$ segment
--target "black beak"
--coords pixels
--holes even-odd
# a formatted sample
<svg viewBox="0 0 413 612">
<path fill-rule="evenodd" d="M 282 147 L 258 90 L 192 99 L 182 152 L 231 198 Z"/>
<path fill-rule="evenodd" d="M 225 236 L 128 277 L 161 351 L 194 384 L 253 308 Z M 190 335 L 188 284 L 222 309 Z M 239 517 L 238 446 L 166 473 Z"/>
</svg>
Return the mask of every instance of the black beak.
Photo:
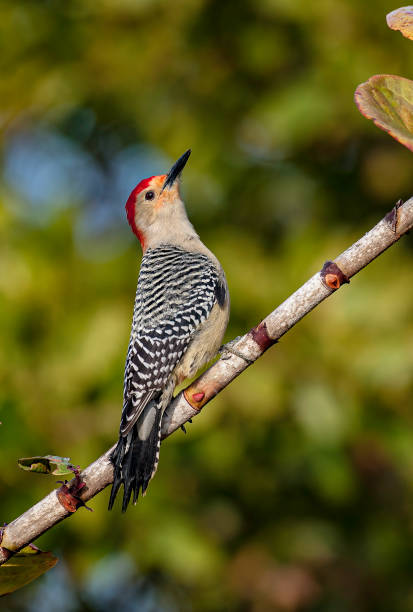
<svg viewBox="0 0 413 612">
<path fill-rule="evenodd" d="M 188 149 L 174 164 L 170 170 L 167 176 L 163 186 L 162 191 L 167 187 L 171 187 L 175 181 L 180 175 L 187 162 L 189 157 L 191 153 L 191 149 Z"/>
</svg>

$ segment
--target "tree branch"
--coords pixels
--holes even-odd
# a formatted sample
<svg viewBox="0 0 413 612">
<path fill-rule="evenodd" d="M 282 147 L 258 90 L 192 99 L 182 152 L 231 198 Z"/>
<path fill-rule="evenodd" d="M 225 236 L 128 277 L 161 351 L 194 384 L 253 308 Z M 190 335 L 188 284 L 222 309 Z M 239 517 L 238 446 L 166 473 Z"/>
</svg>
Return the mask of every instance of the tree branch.
<svg viewBox="0 0 413 612">
<path fill-rule="evenodd" d="M 379 223 L 332 262 L 327 262 L 321 271 L 317 273 L 253 329 L 231 343 L 231 348 L 213 365 L 174 399 L 168 407 L 163 420 L 162 435 L 166 438 L 188 420 L 198 414 L 203 406 L 224 388 L 309 312 L 383 252 L 413 227 L 413 197 L 403 204 L 400 200 L 395 206 Z M 39 502 L 3 529 L 0 544 L 0 565 L 15 553 L 71 514 L 59 502 L 55 489 Z M 80 477 L 86 483 L 79 496 L 83 502 L 88 501 L 112 482 L 113 471 L 109 458 L 110 449 L 82 472 Z"/>
</svg>

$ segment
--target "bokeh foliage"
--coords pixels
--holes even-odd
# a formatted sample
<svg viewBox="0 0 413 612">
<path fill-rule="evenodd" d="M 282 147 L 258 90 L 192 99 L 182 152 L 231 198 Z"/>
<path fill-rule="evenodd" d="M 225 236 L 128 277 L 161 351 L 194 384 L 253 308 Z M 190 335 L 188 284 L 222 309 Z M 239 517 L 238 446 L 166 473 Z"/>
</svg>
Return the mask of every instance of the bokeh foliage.
<svg viewBox="0 0 413 612">
<path fill-rule="evenodd" d="M 140 253 L 124 217 L 123 206 L 131 189 L 142 177 L 164 171 L 189 146 L 194 151 L 183 179 L 191 219 L 226 269 L 232 297 L 232 313 L 227 339 L 244 332 L 381 217 L 398 198 L 412 195 L 413 155 L 361 117 L 352 101 L 355 87 L 376 73 L 413 74 L 413 46 L 387 29 L 384 15 L 393 8 L 383 1 L 333 0 L 310 3 L 299 0 L 214 0 L 24 1 L 3 0 L 0 7 L 1 64 L 0 107 L 2 172 L 0 180 L 0 408 L 0 520 L 10 521 L 47 492 L 54 480 L 17 469 L 16 458 L 47 454 L 69 456 L 75 464 L 87 465 L 115 441 L 120 415 L 123 371 Z M 62 562 L 39 581 L 1 602 L 5 610 L 187 610 L 217 612 L 226 610 L 413 611 L 413 434 L 412 430 L 413 300 L 411 239 L 407 237 L 316 310 L 215 400 L 184 434 L 178 432 L 162 444 L 160 468 L 146 498 L 124 516 L 117 509 L 108 515 L 106 492 L 93 500 L 94 514 L 82 511 L 41 538 L 38 545 L 59 555 Z"/>
</svg>

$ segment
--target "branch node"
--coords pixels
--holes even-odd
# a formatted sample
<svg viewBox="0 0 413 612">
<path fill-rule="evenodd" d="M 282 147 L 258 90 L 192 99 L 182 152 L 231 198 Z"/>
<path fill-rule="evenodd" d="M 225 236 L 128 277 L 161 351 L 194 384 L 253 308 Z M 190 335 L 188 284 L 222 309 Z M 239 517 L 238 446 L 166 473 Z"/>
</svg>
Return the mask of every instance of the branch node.
<svg viewBox="0 0 413 612">
<path fill-rule="evenodd" d="M 350 282 L 349 278 L 345 275 L 336 263 L 331 261 L 326 261 L 320 273 L 321 279 L 324 285 L 329 289 L 336 290 L 342 286 L 342 285 Z"/>
<path fill-rule="evenodd" d="M 195 402 L 199 402 L 202 401 L 205 395 L 205 393 L 203 392 L 197 392 L 199 393 L 194 393 L 192 397 Z"/>
<path fill-rule="evenodd" d="M 254 341 L 260 348 L 264 353 L 267 349 L 278 341 L 273 339 L 269 335 L 265 321 L 262 321 L 255 327 L 251 329 L 249 333 Z"/>
<path fill-rule="evenodd" d="M 398 235 L 397 229 L 398 217 L 398 211 L 399 209 L 403 204 L 404 203 L 402 199 L 399 199 L 394 206 L 390 212 L 386 214 L 385 219 L 389 224 L 393 232 L 397 235 Z"/>
<path fill-rule="evenodd" d="M 59 501 L 66 511 L 72 513 L 76 512 L 78 508 L 82 506 L 92 512 L 92 508 L 88 507 L 80 497 L 79 494 L 86 484 L 80 477 L 80 468 L 79 467 L 71 469 L 75 475 L 74 479 L 70 483 L 67 481 L 62 482 L 62 486 L 57 490 L 56 494 Z"/>
<path fill-rule="evenodd" d="M 206 396 L 204 391 L 199 391 L 191 385 L 185 389 L 183 393 L 185 398 L 188 403 L 194 410 L 199 411 L 207 401 Z"/>
</svg>

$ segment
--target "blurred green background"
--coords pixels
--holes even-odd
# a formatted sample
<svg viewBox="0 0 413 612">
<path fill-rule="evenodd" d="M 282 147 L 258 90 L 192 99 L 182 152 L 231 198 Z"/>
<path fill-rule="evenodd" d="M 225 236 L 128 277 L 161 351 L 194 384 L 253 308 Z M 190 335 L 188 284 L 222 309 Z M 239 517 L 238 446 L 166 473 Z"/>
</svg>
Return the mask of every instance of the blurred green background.
<svg viewBox="0 0 413 612">
<path fill-rule="evenodd" d="M 232 311 L 227 340 L 248 330 L 309 277 L 376 223 L 396 202 L 413 194 L 413 155 L 362 117 L 352 101 L 355 87 L 376 73 L 413 74 L 413 44 L 385 27 L 385 14 L 397 6 L 381 0 L 229 0 L 77 0 L 2 0 L 0 7 L 0 112 L 1 138 L 0 212 L 0 520 L 9 522 L 53 488 L 54 478 L 20 472 L 15 459 L 36 454 L 59 454 L 84 467 L 115 442 L 120 418 L 123 371 L 141 251 L 125 220 L 124 202 L 139 179 L 165 171 L 189 146 L 194 151 L 184 173 L 184 192 L 191 220 L 226 270 L 232 298 Z M 93 513 L 82 510 L 36 542 L 60 556 L 60 563 L 40 580 L 1 601 L 2 611 L 241 611 L 413 611 L 413 326 L 412 239 L 407 237 L 294 328 L 285 338 L 229 387 L 188 428 L 163 442 L 159 469 L 146 498 L 122 516 L 119 507 L 107 513 L 107 490 L 92 501 Z"/>
</svg>

